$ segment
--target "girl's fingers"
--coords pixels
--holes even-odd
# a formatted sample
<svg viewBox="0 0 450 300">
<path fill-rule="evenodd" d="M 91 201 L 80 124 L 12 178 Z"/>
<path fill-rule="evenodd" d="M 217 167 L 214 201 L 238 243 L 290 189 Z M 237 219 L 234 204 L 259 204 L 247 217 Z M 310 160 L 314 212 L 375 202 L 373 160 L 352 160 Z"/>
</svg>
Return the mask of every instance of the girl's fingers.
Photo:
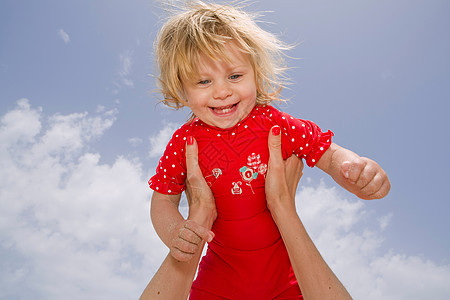
<svg viewBox="0 0 450 300">
<path fill-rule="evenodd" d="M 360 175 L 366 164 L 366 162 L 362 159 L 358 157 L 358 158 L 355 159 L 351 161 L 346 161 L 342 163 L 341 168 L 341 172 L 345 179 L 346 178 L 351 184 L 355 184 L 358 180 Z"/>
<path fill-rule="evenodd" d="M 378 173 L 373 179 L 371 183 L 361 191 L 368 195 L 366 199 L 370 200 L 373 199 L 379 199 L 384 197 L 389 193 L 390 189 L 390 183 L 388 179 L 386 174 L 382 173 Z"/>
<path fill-rule="evenodd" d="M 190 220 L 187 220 L 184 227 L 190 231 L 203 241 L 211 242 L 214 237 L 214 233 L 210 230 L 200 225 L 194 221 Z"/>
</svg>

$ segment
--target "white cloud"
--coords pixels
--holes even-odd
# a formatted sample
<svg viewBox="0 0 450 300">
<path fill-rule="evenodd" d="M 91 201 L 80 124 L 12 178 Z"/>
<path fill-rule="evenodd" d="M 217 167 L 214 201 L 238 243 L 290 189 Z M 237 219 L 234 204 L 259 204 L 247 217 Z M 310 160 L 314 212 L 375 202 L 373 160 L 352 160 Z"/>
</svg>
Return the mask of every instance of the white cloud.
<svg viewBox="0 0 450 300">
<path fill-rule="evenodd" d="M 34 138 L 39 132 L 41 129 L 40 114 L 42 109 L 32 110 L 31 109 L 27 99 L 20 99 L 17 103 L 17 109 L 11 111 L 4 115 L 1 120 L 0 136 L 3 147 L 0 148 L 3 149 L 5 145 L 26 142 L 32 142 Z"/>
<path fill-rule="evenodd" d="M 163 154 L 167 144 L 175 131 L 179 128 L 180 124 L 172 123 L 168 123 L 155 135 L 150 137 L 149 139 L 150 143 L 150 147 L 149 156 L 152 157 L 158 157 L 158 159 Z"/>
<path fill-rule="evenodd" d="M 134 83 L 133 82 L 129 77 L 131 70 L 133 62 L 132 57 L 133 53 L 130 51 L 126 51 L 126 52 L 119 55 L 120 68 L 118 72 L 119 76 L 121 80 L 121 84 L 122 84 L 128 87 L 134 87 Z"/>
<path fill-rule="evenodd" d="M 378 219 L 378 220 L 380 227 L 381 230 L 385 230 L 387 227 L 393 216 L 393 213 L 390 213 L 386 215 L 379 218 Z"/>
<path fill-rule="evenodd" d="M 133 62 L 133 52 L 130 50 L 124 52 L 118 55 L 118 59 L 119 65 L 115 75 L 116 78 L 112 81 L 113 87 L 111 90 L 112 94 L 115 95 L 119 94 L 120 90 L 124 87 L 132 88 L 134 87 L 134 83 L 130 76 L 131 74 Z"/>
<path fill-rule="evenodd" d="M 374 212 L 370 210 L 370 203 L 359 200 L 352 201 L 345 199 L 344 193 L 340 193 L 337 189 L 327 187 L 322 184 L 317 187 L 302 187 L 296 197 L 299 214 L 312 238 L 321 253 L 355 299 L 426 299 L 448 299 L 450 292 L 450 265 L 439 265 L 429 260 L 416 256 L 397 253 L 393 250 L 382 252 L 383 240 L 382 234 L 393 215 L 389 214 L 375 219 Z M 374 219 L 379 222 L 372 222 L 376 227 L 369 225 Z"/>
<path fill-rule="evenodd" d="M 136 299 L 160 264 L 167 252 L 152 228 L 149 218 L 149 199 L 151 194 L 146 182 L 149 177 L 138 161 L 120 157 L 112 164 L 100 164 L 100 154 L 89 151 L 89 144 L 112 126 L 117 112 L 100 109 L 93 115 L 86 113 L 46 116 L 41 109 L 32 108 L 26 99 L 18 100 L 16 108 L 1 116 L 0 139 L 0 268 L 0 299 L 60 299 L 70 295 L 70 299 Z M 349 290 L 355 299 L 447 299 L 449 294 L 450 266 L 433 262 L 423 257 L 399 253 L 394 250 L 383 251 L 383 233 L 393 215 L 377 216 L 370 208 L 370 202 L 348 199 L 337 189 L 322 185 L 312 187 L 313 182 L 305 180 L 296 199 L 301 218 L 324 257 Z M 152 157 L 159 156 L 177 125 L 168 123 L 160 132 L 150 139 Z M 181 208 L 186 214 L 186 204 Z"/>
<path fill-rule="evenodd" d="M 68 44 L 70 41 L 70 37 L 67 32 L 66 33 L 63 29 L 59 29 L 58 32 L 58 36 L 62 39 L 65 44 Z"/>
<path fill-rule="evenodd" d="M 141 144 L 142 144 L 143 140 L 142 139 L 137 137 L 133 137 L 133 138 L 128 139 L 128 141 L 133 147 L 137 147 L 138 146 Z"/>
<path fill-rule="evenodd" d="M 146 183 L 146 177 L 139 163 L 120 157 L 111 165 L 99 164 L 100 154 L 88 152 L 89 142 L 103 134 L 114 122 L 115 112 L 105 112 L 100 115 L 91 116 L 86 114 L 55 115 L 47 119 L 39 109 L 32 109 L 27 100 L 20 100 L 16 108 L 1 117 L 0 140 L 0 218 L 0 251 L 2 258 L 0 265 L 0 298 L 49 299 L 60 299 L 70 295 L 70 299 L 136 299 L 163 258 L 166 251 L 151 227 L 148 214 L 150 192 Z"/>
</svg>

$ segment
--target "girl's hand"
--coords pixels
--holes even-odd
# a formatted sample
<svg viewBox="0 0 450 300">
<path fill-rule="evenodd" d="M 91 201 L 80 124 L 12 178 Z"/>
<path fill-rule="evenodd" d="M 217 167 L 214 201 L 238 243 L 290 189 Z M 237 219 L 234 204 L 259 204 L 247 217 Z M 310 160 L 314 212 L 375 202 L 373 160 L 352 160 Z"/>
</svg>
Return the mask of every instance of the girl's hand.
<svg viewBox="0 0 450 300">
<path fill-rule="evenodd" d="M 191 220 L 185 220 L 179 223 L 178 223 L 174 231 L 174 235 L 172 239 L 170 250 L 171 255 L 178 261 L 189 261 L 196 255 L 197 251 L 201 251 L 203 248 L 204 242 L 211 242 L 214 237 L 214 233 L 208 229 L 202 226 L 196 222 Z"/>
<path fill-rule="evenodd" d="M 368 158 L 362 157 L 357 157 L 350 161 L 345 161 L 340 165 L 340 170 L 345 182 L 346 188 L 357 196 L 366 200 L 379 199 L 385 197 L 388 193 L 390 189 L 390 183 L 386 173 L 376 162 Z"/>
<path fill-rule="evenodd" d="M 180 261 L 187 261 L 193 258 L 198 251 L 201 251 L 205 242 L 211 242 L 214 237 L 214 233 L 210 229 L 217 216 L 215 200 L 211 191 L 203 176 L 198 164 L 198 148 L 196 142 L 193 137 L 189 137 L 186 147 L 186 163 L 187 169 L 186 194 L 189 206 L 189 214 L 188 219 L 178 223 L 174 231 L 170 251 L 173 257 Z"/>
</svg>

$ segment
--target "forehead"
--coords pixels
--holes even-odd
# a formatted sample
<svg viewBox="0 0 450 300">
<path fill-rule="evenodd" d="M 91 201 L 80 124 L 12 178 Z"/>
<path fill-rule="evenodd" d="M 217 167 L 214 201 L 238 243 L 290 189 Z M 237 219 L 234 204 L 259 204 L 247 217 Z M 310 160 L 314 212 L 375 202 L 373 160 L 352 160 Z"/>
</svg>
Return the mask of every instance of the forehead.
<svg viewBox="0 0 450 300">
<path fill-rule="evenodd" d="M 194 65 L 195 69 L 200 72 L 221 67 L 222 68 L 233 68 L 243 66 L 251 66 L 250 55 L 244 52 L 233 42 L 228 42 L 218 51 L 213 55 L 209 55 L 202 52 L 198 53 L 197 60 Z"/>
</svg>

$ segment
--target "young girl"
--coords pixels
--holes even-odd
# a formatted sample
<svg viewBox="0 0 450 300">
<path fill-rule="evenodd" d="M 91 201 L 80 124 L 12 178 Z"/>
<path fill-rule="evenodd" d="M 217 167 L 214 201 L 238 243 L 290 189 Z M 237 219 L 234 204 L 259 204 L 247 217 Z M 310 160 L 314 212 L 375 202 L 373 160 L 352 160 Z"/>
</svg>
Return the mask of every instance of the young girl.
<svg viewBox="0 0 450 300">
<path fill-rule="evenodd" d="M 157 168 L 156 173 L 148 182 L 154 191 L 151 209 L 152 220 L 156 231 L 177 260 L 189 260 L 198 249 L 198 237 L 183 219 L 178 209 L 181 194 L 184 190 L 186 181 L 185 146 L 197 141 L 200 168 L 213 193 L 216 203 L 217 215 L 212 228 L 215 236 L 200 264 L 197 277 L 193 284 L 189 299 L 301 299 L 301 292 L 296 281 L 286 249 L 276 225 L 267 207 L 264 190 L 269 154 L 267 143 L 269 130 L 275 125 L 282 137 L 282 151 L 284 160 L 293 154 L 304 159 L 310 167 L 317 166 L 330 175 L 341 186 L 363 199 L 383 198 L 390 189 L 389 179 L 379 165 L 331 142 L 332 131 L 324 132 L 313 122 L 295 118 L 274 108 L 270 103 L 279 99 L 283 66 L 282 51 L 287 48 L 276 38 L 256 25 L 252 17 L 236 7 L 198 2 L 193 6 L 169 19 L 160 31 L 156 44 L 157 58 L 160 70 L 159 80 L 164 98 L 163 103 L 175 108 L 190 107 L 193 117 L 174 133 Z"/>
</svg>

